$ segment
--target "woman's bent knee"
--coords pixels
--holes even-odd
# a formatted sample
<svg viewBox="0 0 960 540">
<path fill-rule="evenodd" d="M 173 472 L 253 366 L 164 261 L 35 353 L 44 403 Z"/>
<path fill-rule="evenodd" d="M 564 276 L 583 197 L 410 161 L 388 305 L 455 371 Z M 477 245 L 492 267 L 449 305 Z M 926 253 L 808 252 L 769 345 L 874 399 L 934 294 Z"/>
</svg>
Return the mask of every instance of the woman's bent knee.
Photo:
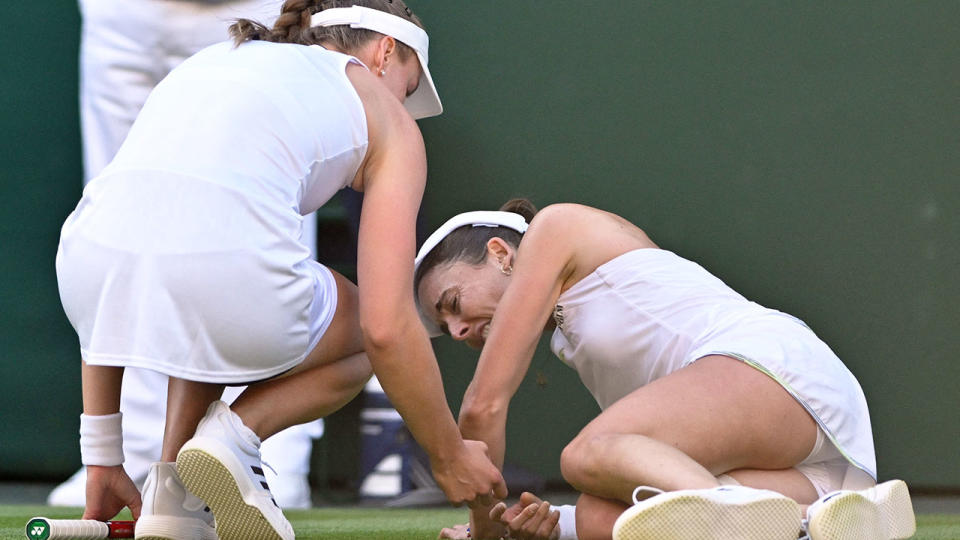
<svg viewBox="0 0 960 540">
<path fill-rule="evenodd" d="M 601 462 L 607 436 L 603 435 L 588 435 L 580 434 L 564 448 L 561 454 L 561 472 L 565 480 L 580 491 L 590 491 L 590 484 L 592 480 L 597 478 L 602 467 Z"/>
</svg>

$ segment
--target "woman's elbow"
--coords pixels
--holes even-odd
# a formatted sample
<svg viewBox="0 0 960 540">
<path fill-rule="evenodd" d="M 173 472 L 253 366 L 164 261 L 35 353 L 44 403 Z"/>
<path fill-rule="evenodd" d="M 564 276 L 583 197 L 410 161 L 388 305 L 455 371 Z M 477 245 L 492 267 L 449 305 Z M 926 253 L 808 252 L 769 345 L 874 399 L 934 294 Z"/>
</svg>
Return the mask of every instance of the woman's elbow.
<svg viewBox="0 0 960 540">
<path fill-rule="evenodd" d="M 402 336 L 396 329 L 383 325 L 361 325 L 361 329 L 363 337 L 364 349 L 369 353 L 375 354 L 380 351 L 389 350 L 395 348 L 400 341 Z"/>
<path fill-rule="evenodd" d="M 391 317 L 375 313 L 365 314 L 361 312 L 360 325 L 365 349 L 368 353 L 394 349 L 404 341 L 412 339 L 414 333 L 419 329 L 407 322 L 395 316 Z M 421 324 L 416 320 L 417 325 Z"/>
<path fill-rule="evenodd" d="M 458 422 L 462 433 L 465 437 L 471 434 L 484 432 L 493 424 L 494 424 L 504 415 L 505 411 L 495 400 L 465 399 L 461 407 Z"/>
</svg>

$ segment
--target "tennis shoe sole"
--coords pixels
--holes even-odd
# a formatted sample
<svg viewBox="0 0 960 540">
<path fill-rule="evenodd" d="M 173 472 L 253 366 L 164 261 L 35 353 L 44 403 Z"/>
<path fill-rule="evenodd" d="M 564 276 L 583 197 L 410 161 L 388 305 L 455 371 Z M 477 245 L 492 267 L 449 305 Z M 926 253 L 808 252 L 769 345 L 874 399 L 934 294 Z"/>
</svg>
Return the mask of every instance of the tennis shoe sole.
<svg viewBox="0 0 960 540">
<path fill-rule="evenodd" d="M 892 480 L 868 489 L 856 491 L 840 491 L 827 495 L 808 509 L 807 531 L 811 540 L 889 540 L 909 538 L 916 533 L 916 521 L 907 485 L 901 480 Z"/>
<path fill-rule="evenodd" d="M 613 540 L 635 540 L 658 539 L 683 540 L 796 540 L 801 530 L 801 512 L 796 502 L 775 492 L 735 486 L 723 486 L 717 488 L 668 492 L 646 499 L 626 510 L 616 521 L 613 531 Z"/>
<path fill-rule="evenodd" d="M 226 446 L 216 439 L 207 437 L 195 437 L 184 445 L 177 457 L 177 464 L 183 483 L 188 489 L 207 503 L 214 515 L 220 540 L 293 540 L 294 536 L 292 528 L 278 507 L 268 498 L 260 495 L 251 478 L 247 474 L 231 472 L 245 470 L 243 465 Z"/>
</svg>

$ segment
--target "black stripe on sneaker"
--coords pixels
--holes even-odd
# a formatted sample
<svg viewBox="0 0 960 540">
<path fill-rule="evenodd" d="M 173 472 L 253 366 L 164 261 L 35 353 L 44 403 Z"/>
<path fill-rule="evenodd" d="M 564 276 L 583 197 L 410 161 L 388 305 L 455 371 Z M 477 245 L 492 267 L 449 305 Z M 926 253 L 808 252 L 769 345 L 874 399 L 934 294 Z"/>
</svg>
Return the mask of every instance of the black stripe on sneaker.
<svg viewBox="0 0 960 540">
<path fill-rule="evenodd" d="M 261 485 L 264 489 L 269 491 L 269 487 L 267 483 L 268 482 L 262 481 L 260 483 Z"/>
<path fill-rule="evenodd" d="M 254 473 L 263 477 L 265 477 L 263 469 L 259 467 L 255 466 L 251 466 L 251 468 Z"/>
</svg>

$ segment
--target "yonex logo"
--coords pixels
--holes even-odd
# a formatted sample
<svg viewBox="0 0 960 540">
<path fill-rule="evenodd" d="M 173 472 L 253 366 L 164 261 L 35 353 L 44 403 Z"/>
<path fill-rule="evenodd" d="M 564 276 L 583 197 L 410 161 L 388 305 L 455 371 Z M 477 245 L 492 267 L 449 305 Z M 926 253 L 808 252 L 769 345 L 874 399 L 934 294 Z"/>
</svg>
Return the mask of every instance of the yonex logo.
<svg viewBox="0 0 960 540">
<path fill-rule="evenodd" d="M 46 540 L 50 538 L 50 529 L 47 521 L 43 518 L 33 518 L 27 523 L 25 532 L 28 538 L 38 540 Z"/>
</svg>

